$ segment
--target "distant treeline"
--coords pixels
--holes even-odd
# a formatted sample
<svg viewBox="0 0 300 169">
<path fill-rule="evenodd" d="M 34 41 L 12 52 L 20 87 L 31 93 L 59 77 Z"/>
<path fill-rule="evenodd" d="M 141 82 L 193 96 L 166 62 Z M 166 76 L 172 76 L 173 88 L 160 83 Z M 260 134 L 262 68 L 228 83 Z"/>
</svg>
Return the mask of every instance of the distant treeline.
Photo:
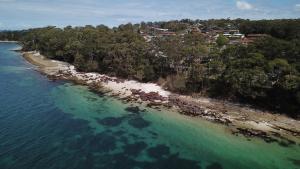
<svg viewBox="0 0 300 169">
<path fill-rule="evenodd" d="M 243 21 L 239 24 L 238 28 L 240 29 L 242 33 L 249 34 L 268 34 L 274 37 L 282 39 L 291 40 L 296 39 L 300 39 L 300 21 L 299 19 L 295 20 L 269 20 L 249 21 Z"/>
<path fill-rule="evenodd" d="M 185 19 L 178 21 L 178 20 L 163 22 L 154 22 L 142 23 L 140 24 L 145 26 L 149 25 L 153 26 L 154 25 L 159 26 L 162 28 L 169 29 L 176 32 L 187 29 L 190 25 L 201 24 L 205 29 L 227 28 L 240 29 L 241 33 L 248 34 L 268 34 L 274 37 L 288 40 L 300 38 L 300 19 L 288 19 L 266 20 L 252 20 L 238 19 L 234 20 L 226 19 L 222 19 L 200 20 L 194 20 Z"/>
<path fill-rule="evenodd" d="M 195 21 L 189 20 L 135 24 L 137 25 L 127 24 L 112 29 L 102 25 L 96 27 L 92 26 L 59 28 L 51 27 L 34 29 L 18 32 L 0 32 L 1 40 L 19 40 L 23 45 L 23 50 L 37 50 L 49 58 L 66 61 L 73 64 L 81 71 L 93 71 L 146 82 L 155 81 L 175 92 L 186 93 L 199 93 L 215 97 L 250 103 L 256 106 L 273 110 L 295 117 L 300 117 L 300 49 L 299 26 L 300 20 L 268 20 L 254 21 L 237 19 L 238 20 L 221 20 Z M 272 35 L 247 46 L 239 45 L 228 45 L 223 39 L 218 39 L 217 44 L 208 44 L 201 33 L 193 33 L 182 35 L 159 38 L 155 38 L 148 44 L 139 33 L 148 26 L 155 25 L 175 31 L 181 31 L 198 23 L 210 30 L 216 27 L 225 28 L 232 25 L 246 34 L 255 33 Z"/>
</svg>

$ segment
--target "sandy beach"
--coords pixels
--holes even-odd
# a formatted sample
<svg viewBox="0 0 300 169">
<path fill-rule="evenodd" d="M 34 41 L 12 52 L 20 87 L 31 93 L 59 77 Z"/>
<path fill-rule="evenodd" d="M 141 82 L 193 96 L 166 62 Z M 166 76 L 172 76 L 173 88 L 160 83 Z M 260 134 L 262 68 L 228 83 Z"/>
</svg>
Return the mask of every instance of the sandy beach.
<svg viewBox="0 0 300 169">
<path fill-rule="evenodd" d="M 97 73 L 91 73 L 77 72 L 74 66 L 67 63 L 48 59 L 36 52 L 24 52 L 23 55 L 25 59 L 34 65 L 37 66 L 38 70 L 52 78 L 72 80 L 89 86 L 94 89 L 104 90 L 108 91 L 110 95 L 119 97 L 121 99 L 131 102 L 144 103 L 150 107 L 154 106 L 155 108 L 159 107 L 173 109 L 183 114 L 200 118 L 204 118 L 208 120 L 226 125 L 236 135 L 240 134 L 249 137 L 258 137 L 263 139 L 268 142 L 278 142 L 285 145 L 288 144 L 300 144 L 300 121 L 288 117 L 284 115 L 274 114 L 271 112 L 263 111 L 250 108 L 250 106 L 237 104 L 208 98 L 194 98 L 190 96 L 178 95 L 165 90 L 155 83 L 142 83 L 132 80 L 126 80 Z"/>
<path fill-rule="evenodd" d="M 18 43 L 20 41 L 0 41 L 0 43 Z"/>
<path fill-rule="evenodd" d="M 68 70 L 69 68 L 69 64 L 67 63 L 58 61 L 50 60 L 41 55 L 37 52 L 25 52 L 27 53 L 23 53 L 23 57 L 28 61 L 39 68 L 42 72 L 48 75 L 55 75 L 59 73 L 61 71 Z"/>
</svg>

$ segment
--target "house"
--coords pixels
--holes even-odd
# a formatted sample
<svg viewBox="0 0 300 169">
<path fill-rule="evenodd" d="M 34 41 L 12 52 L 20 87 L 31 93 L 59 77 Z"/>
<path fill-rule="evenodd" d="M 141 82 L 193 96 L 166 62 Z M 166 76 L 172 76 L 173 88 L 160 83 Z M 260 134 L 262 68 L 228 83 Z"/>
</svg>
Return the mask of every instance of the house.
<svg viewBox="0 0 300 169">
<path fill-rule="evenodd" d="M 245 35 L 247 36 L 243 38 L 242 39 L 241 43 L 245 45 L 251 44 L 252 43 L 262 38 L 269 37 L 269 35 L 265 34 L 247 34 L 249 35 Z"/>
<path fill-rule="evenodd" d="M 245 35 L 240 33 L 240 31 L 238 30 L 228 30 L 224 32 L 223 35 L 227 37 L 229 39 L 241 39 L 245 37 Z"/>
<path fill-rule="evenodd" d="M 147 41 L 145 42 L 149 42 L 152 41 L 152 40 L 154 36 L 152 36 L 142 31 L 140 31 L 140 35 Z"/>
<path fill-rule="evenodd" d="M 174 36 L 177 34 L 174 32 L 169 31 L 165 31 L 160 33 L 157 35 L 162 37 L 166 36 Z"/>
<path fill-rule="evenodd" d="M 152 27 L 149 28 L 150 32 L 153 34 L 158 34 L 164 32 L 168 32 L 169 30 L 168 29 L 164 29 L 157 27 L 152 26 Z"/>
<path fill-rule="evenodd" d="M 240 31 L 237 29 L 232 29 L 225 31 L 228 32 L 230 34 L 240 34 Z"/>
<path fill-rule="evenodd" d="M 194 26 L 190 26 L 186 31 L 186 33 L 201 33 L 201 31 L 198 26 L 192 25 Z"/>
</svg>

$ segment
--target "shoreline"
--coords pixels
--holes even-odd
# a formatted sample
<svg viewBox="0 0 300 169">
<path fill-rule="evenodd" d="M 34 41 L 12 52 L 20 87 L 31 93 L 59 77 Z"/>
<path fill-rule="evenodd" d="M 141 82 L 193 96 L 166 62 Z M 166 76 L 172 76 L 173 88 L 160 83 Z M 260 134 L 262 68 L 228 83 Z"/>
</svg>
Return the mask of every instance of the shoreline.
<svg viewBox="0 0 300 169">
<path fill-rule="evenodd" d="M 300 121 L 288 117 L 284 115 L 276 114 L 259 110 L 255 110 L 245 105 L 234 104 L 229 102 L 225 102 L 213 99 L 201 97 L 202 98 L 193 98 L 189 96 L 174 94 L 161 88 L 159 85 L 152 83 L 142 83 L 132 80 L 126 80 L 97 73 L 91 73 L 77 72 L 74 66 L 67 63 L 48 59 L 36 52 L 23 52 L 22 55 L 28 62 L 36 66 L 38 71 L 46 75 L 51 79 L 60 79 L 69 80 L 79 84 L 86 85 L 95 92 L 104 92 L 111 96 L 118 98 L 129 103 L 135 103 L 144 104 L 148 107 L 159 109 L 164 108 L 173 110 L 185 115 L 201 118 L 217 123 L 223 124 L 229 127 L 233 135 L 243 135 L 249 139 L 253 137 L 261 138 L 267 142 L 276 142 L 283 146 L 296 145 L 296 144 L 300 145 Z"/>
<path fill-rule="evenodd" d="M 0 43 L 19 43 L 19 41 L 0 41 Z"/>
</svg>

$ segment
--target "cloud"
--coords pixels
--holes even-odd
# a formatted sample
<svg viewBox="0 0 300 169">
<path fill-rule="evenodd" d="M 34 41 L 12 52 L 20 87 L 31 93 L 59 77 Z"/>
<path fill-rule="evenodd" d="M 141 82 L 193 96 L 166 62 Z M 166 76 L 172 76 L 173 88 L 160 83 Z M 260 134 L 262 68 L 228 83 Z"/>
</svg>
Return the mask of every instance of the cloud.
<svg viewBox="0 0 300 169">
<path fill-rule="evenodd" d="M 252 5 L 249 3 L 245 1 L 237 1 L 236 4 L 237 8 L 241 10 L 250 10 L 254 8 L 253 5 Z"/>
<path fill-rule="evenodd" d="M 300 11 L 300 4 L 296 4 L 295 7 L 296 10 L 299 11 Z"/>
</svg>

